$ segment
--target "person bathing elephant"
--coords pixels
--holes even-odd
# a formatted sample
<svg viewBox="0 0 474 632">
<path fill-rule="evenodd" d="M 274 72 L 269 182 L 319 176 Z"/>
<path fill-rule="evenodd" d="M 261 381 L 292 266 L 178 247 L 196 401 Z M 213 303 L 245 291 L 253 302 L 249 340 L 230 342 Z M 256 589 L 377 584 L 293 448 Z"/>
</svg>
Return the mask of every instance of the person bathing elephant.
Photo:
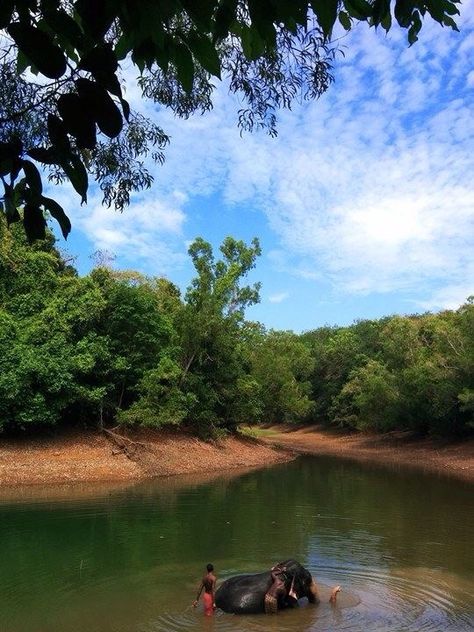
<svg viewBox="0 0 474 632">
<path fill-rule="evenodd" d="M 309 571 L 295 560 L 288 560 L 275 565 L 271 570 L 262 573 L 242 575 L 230 578 L 222 583 L 216 591 L 215 600 L 216 606 L 226 612 L 237 614 L 274 613 L 279 610 L 296 606 L 299 598 L 306 597 L 310 603 L 319 604 L 319 599 L 317 587 Z M 335 603 L 337 594 L 341 588 L 337 587 L 332 590 L 330 602 Z"/>
</svg>

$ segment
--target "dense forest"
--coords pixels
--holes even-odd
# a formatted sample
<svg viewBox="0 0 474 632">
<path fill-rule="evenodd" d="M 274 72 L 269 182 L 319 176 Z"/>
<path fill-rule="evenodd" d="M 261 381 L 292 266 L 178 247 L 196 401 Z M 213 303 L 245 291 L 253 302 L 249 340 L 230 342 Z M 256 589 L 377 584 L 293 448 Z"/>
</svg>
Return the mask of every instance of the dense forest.
<svg viewBox="0 0 474 632">
<path fill-rule="evenodd" d="M 243 285 L 246 275 L 255 265 L 261 249 L 256 238 L 249 246 L 228 236 L 221 246 L 218 259 L 209 244 L 198 237 L 188 250 L 197 273 L 183 296 L 171 281 L 99 265 L 83 278 L 59 253 L 52 235 L 29 246 L 21 228 L 0 226 L 0 432 L 15 433 L 82 424 L 99 427 L 119 424 L 153 427 L 179 425 L 205 437 L 215 436 L 249 423 L 314 423 L 380 431 L 407 429 L 423 434 L 462 435 L 474 431 L 474 301 L 470 299 L 456 311 L 359 321 L 348 327 L 323 327 L 298 335 L 289 331 L 266 330 L 260 323 L 245 321 L 245 308 L 259 301 L 259 285 Z"/>
</svg>

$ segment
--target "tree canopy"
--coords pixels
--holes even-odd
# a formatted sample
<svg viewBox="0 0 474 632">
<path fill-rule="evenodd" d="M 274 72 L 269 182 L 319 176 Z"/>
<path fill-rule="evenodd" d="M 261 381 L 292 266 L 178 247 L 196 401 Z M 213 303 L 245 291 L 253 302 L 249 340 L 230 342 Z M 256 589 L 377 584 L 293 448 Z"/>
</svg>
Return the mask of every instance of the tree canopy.
<svg viewBox="0 0 474 632">
<path fill-rule="evenodd" d="M 152 178 L 142 161 L 149 152 L 156 161 L 164 161 L 164 149 L 169 140 L 164 130 L 131 110 L 124 96 L 120 63 L 127 58 L 137 67 L 142 94 L 183 117 L 212 108 L 213 79 L 226 79 L 231 91 L 241 94 L 244 104 L 237 117 L 242 130 L 264 128 L 276 134 L 276 110 L 290 107 L 295 98 L 317 99 L 330 85 L 333 56 L 330 39 L 337 21 L 347 31 L 358 21 L 388 31 L 394 22 L 407 31 L 409 44 L 416 42 L 426 16 L 457 31 L 453 17 L 459 13 L 456 0 L 187 0 L 153 1 L 147 0 L 2 0 L 0 7 L 0 174 L 4 190 L 1 209 L 9 224 L 22 221 L 29 241 L 45 237 L 46 217 L 55 218 L 66 238 L 72 226 L 66 212 L 55 200 L 43 195 L 43 171 L 54 182 L 69 180 L 82 201 L 86 203 L 90 176 L 101 186 L 104 202 L 121 210 L 129 202 L 130 192 L 151 186 Z"/>
<path fill-rule="evenodd" d="M 267 331 L 261 324 L 245 321 L 245 309 L 259 301 L 259 284 L 245 283 L 261 252 L 257 239 L 249 244 L 227 237 L 222 244 L 218 256 L 201 237 L 188 248 L 196 273 L 184 295 L 169 281 L 100 265 L 84 278 L 63 261 L 49 232 L 46 239 L 29 245 L 19 224 L 7 230 L 5 219 L 0 216 L 0 434 L 82 424 L 101 427 L 121 424 L 159 428 L 168 425 L 184 427 L 203 436 L 215 436 L 244 424 L 313 422 L 380 431 L 403 429 L 435 434 L 465 434 L 474 430 L 474 303 L 472 298 L 457 311 L 358 322 L 348 327 L 325 327 L 300 335 L 287 331 Z"/>
</svg>

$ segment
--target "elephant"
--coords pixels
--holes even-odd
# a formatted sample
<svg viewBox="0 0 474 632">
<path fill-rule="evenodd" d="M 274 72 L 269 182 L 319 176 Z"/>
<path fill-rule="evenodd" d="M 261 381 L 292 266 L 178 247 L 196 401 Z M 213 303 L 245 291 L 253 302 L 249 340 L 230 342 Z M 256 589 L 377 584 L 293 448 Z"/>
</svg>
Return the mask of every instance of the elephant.
<svg viewBox="0 0 474 632">
<path fill-rule="evenodd" d="M 297 598 L 306 597 L 310 603 L 319 604 L 318 590 L 310 572 L 295 560 L 288 560 L 278 564 L 271 570 L 256 574 L 239 575 L 225 580 L 216 591 L 215 602 L 217 607 L 228 613 L 241 614 L 271 613 L 279 610 L 297 605 Z M 276 572 L 281 586 L 275 590 L 276 580 Z"/>
</svg>

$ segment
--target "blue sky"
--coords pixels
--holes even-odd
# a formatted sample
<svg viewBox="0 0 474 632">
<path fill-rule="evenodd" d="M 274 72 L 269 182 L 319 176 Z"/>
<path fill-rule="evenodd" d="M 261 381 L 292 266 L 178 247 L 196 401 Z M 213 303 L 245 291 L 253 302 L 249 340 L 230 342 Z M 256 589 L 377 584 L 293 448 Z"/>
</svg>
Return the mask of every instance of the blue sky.
<svg viewBox="0 0 474 632">
<path fill-rule="evenodd" d="M 362 24 L 337 42 L 343 54 L 337 54 L 333 84 L 319 101 L 301 105 L 279 115 L 278 136 L 275 140 L 262 133 L 240 136 L 236 124 L 238 103 L 221 85 L 216 88 L 214 111 L 183 121 L 141 100 L 134 84 L 129 82 L 127 96 L 132 105 L 154 119 L 171 137 L 164 167 L 153 167 L 155 182 L 150 190 L 135 196 L 130 207 L 121 213 L 100 206 L 100 194 L 92 189 L 88 205 L 81 208 L 74 192 L 66 188 L 54 191 L 73 221 L 73 231 L 67 242 L 58 243 L 74 256 L 81 274 L 93 266 L 89 255 L 97 249 L 106 249 L 116 254 L 115 266 L 167 277 L 184 290 L 195 272 L 186 253 L 189 243 L 198 235 L 211 242 L 216 250 L 227 234 L 246 241 L 257 235 L 264 250 L 250 279 L 262 281 L 261 303 L 247 311 L 248 318 L 261 321 L 268 327 L 301 331 L 327 324 L 348 324 L 358 318 L 376 318 L 390 314 L 455 308 L 474 292 L 474 116 L 474 0 L 461 5 L 460 34 L 426 22 L 418 42 L 409 49 L 405 34 L 396 28 L 387 36 Z"/>
</svg>

